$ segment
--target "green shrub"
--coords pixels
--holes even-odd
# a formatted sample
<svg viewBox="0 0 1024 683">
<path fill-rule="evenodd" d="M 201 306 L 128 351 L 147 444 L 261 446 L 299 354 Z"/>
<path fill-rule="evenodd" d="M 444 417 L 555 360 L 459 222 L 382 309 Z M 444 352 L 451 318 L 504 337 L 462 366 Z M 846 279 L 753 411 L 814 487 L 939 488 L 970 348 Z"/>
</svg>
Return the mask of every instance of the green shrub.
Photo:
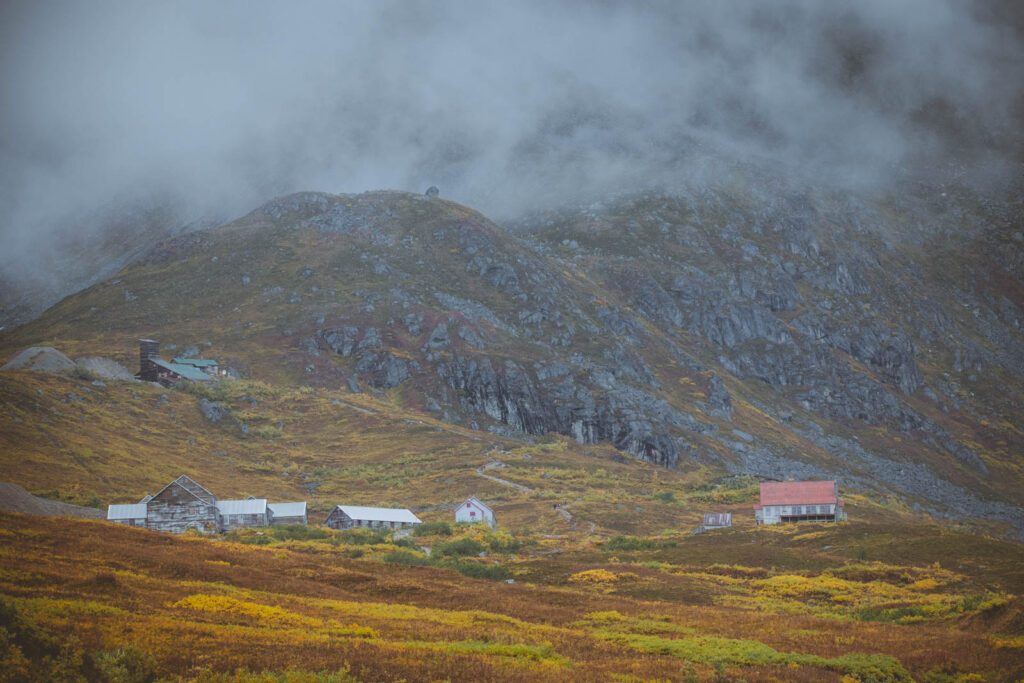
<svg viewBox="0 0 1024 683">
<path fill-rule="evenodd" d="M 618 551 L 650 550 L 664 547 L 664 543 L 654 539 L 649 539 L 630 536 L 615 536 L 604 545 L 605 550 Z"/>
<path fill-rule="evenodd" d="M 129 647 L 115 650 L 103 651 L 93 654 L 92 659 L 93 666 L 106 683 L 150 683 L 157 678 L 157 662 L 152 656 L 133 648 Z"/>
<path fill-rule="evenodd" d="M 286 540 L 322 540 L 332 538 L 333 534 L 327 529 L 298 524 L 293 525 L 279 526 L 271 527 L 270 530 L 275 539 L 283 541 Z"/>
<path fill-rule="evenodd" d="M 452 532 L 452 526 L 447 522 L 438 521 L 434 522 L 429 522 L 414 526 L 413 535 L 418 536 L 436 535 L 445 536 L 451 536 Z"/>
<path fill-rule="evenodd" d="M 426 566 L 429 562 L 425 556 L 403 549 L 399 549 L 383 555 L 383 561 L 390 564 L 394 564 L 406 566 Z"/>
<path fill-rule="evenodd" d="M 464 537 L 459 539 L 441 544 L 434 548 L 434 555 L 439 557 L 454 556 L 465 556 L 478 555 L 485 550 L 485 546 L 475 539 L 467 537 Z"/>
<path fill-rule="evenodd" d="M 340 532 L 334 536 L 333 542 L 348 545 L 376 545 L 386 543 L 387 539 L 382 531 L 378 531 L 362 528 L 355 528 Z"/>
<path fill-rule="evenodd" d="M 501 565 L 480 563 L 476 561 L 451 557 L 447 557 L 435 562 L 438 567 L 454 570 L 468 577 L 493 580 L 504 580 L 510 578 L 510 573 L 507 568 Z"/>
</svg>

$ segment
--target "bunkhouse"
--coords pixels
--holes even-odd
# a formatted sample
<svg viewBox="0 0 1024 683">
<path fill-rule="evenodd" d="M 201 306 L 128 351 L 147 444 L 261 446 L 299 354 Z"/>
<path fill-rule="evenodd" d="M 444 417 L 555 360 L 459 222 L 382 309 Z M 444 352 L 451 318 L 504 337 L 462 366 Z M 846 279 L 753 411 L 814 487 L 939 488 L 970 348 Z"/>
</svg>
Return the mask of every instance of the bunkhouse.
<svg viewBox="0 0 1024 683">
<path fill-rule="evenodd" d="M 732 514 L 727 512 L 719 512 L 717 513 L 704 513 L 703 517 L 702 530 L 708 530 L 732 527 Z"/>
<path fill-rule="evenodd" d="M 475 523 L 482 522 L 487 524 L 493 530 L 496 526 L 496 519 L 493 510 L 484 503 L 475 497 L 470 497 L 459 506 L 455 511 L 455 519 L 456 523 Z"/>
<path fill-rule="evenodd" d="M 760 482 L 760 502 L 755 508 L 755 520 L 757 524 L 775 524 L 789 522 L 811 521 L 818 522 L 826 521 L 833 522 L 846 519 L 842 501 L 838 494 L 838 485 L 835 480 L 821 481 Z"/>
<path fill-rule="evenodd" d="M 306 502 L 268 503 L 267 499 L 219 500 L 208 490 L 186 475 L 182 475 L 152 496 L 147 496 L 137 503 L 108 505 L 107 519 L 112 522 L 174 533 L 181 533 L 191 530 L 207 533 L 222 532 L 240 528 L 268 526 L 275 523 L 290 524 L 306 524 Z M 282 510 L 282 521 L 275 520 L 274 509 Z"/>
<path fill-rule="evenodd" d="M 219 367 L 216 361 L 200 359 L 176 359 L 172 361 L 166 361 L 159 356 L 160 342 L 149 339 L 139 339 L 140 361 L 140 370 L 134 377 L 143 381 L 156 382 L 169 387 L 181 381 L 196 381 L 203 382 L 213 380 Z"/>
<path fill-rule="evenodd" d="M 307 525 L 308 521 L 306 502 L 289 502 L 287 503 L 268 503 L 268 508 L 272 525 Z"/>
<path fill-rule="evenodd" d="M 329 528 L 340 530 L 356 528 L 385 529 L 397 529 L 410 527 L 423 523 L 420 519 L 408 509 L 399 509 L 342 505 L 338 505 L 328 516 L 325 523 Z"/>
</svg>

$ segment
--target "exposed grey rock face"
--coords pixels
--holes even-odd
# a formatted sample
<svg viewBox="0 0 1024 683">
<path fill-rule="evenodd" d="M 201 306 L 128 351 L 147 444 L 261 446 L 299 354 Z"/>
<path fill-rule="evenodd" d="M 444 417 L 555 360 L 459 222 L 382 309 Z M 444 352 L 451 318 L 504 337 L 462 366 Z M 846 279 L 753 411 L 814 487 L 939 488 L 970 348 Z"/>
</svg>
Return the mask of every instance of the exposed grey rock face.
<svg viewBox="0 0 1024 683">
<path fill-rule="evenodd" d="M 211 401 L 206 398 L 200 398 L 198 402 L 199 408 L 204 417 L 211 422 L 217 423 L 226 416 L 227 412 L 223 406 L 219 403 Z"/>
<path fill-rule="evenodd" d="M 321 336 L 328 347 L 336 353 L 343 356 L 350 356 L 355 347 L 356 339 L 359 332 L 358 327 L 352 326 L 345 326 L 335 329 L 322 331 Z"/>
</svg>

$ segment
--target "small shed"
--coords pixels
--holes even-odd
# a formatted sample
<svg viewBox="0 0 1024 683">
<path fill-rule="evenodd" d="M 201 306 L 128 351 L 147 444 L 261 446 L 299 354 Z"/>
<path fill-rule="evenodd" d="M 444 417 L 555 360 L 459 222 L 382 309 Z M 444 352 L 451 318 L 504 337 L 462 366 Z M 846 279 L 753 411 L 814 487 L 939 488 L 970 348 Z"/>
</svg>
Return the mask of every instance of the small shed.
<svg viewBox="0 0 1024 683">
<path fill-rule="evenodd" d="M 732 513 L 725 513 L 705 513 L 703 517 L 703 522 L 702 526 L 705 530 L 732 527 Z"/>
<path fill-rule="evenodd" d="M 492 529 L 496 527 L 496 519 L 493 510 L 484 503 L 475 497 L 470 497 L 455 510 L 455 521 L 458 523 L 472 523 L 485 522 Z"/>
<path fill-rule="evenodd" d="M 145 502 L 133 504 L 114 504 L 108 505 L 107 520 L 113 522 L 130 526 L 137 526 L 142 527 L 146 526 L 147 510 L 147 506 Z"/>
<path fill-rule="evenodd" d="M 355 528 L 386 529 L 406 528 L 423 523 L 420 519 L 408 509 L 398 509 L 342 505 L 338 505 L 328 516 L 325 523 L 329 528 L 341 530 Z"/>
<path fill-rule="evenodd" d="M 266 499 L 259 499 L 251 498 L 243 500 L 217 500 L 216 505 L 218 512 L 221 530 L 226 531 L 239 528 L 268 526 L 268 507 Z"/>
<path fill-rule="evenodd" d="M 267 506 L 270 513 L 270 523 L 273 525 L 306 525 L 308 522 L 306 502 L 283 502 L 281 503 L 268 503 Z"/>
</svg>

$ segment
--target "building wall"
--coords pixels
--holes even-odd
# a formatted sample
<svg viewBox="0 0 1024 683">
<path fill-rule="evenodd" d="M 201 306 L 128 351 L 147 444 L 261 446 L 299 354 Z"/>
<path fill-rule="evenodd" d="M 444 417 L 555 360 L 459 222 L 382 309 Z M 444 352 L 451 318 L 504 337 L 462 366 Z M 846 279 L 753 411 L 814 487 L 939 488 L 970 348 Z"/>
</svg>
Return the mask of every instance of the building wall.
<svg viewBox="0 0 1024 683">
<path fill-rule="evenodd" d="M 308 525 L 308 520 L 307 516 L 273 516 L 270 522 L 273 525 L 287 526 L 288 525 Z"/>
<path fill-rule="evenodd" d="M 146 518 L 136 518 L 134 519 L 124 519 L 108 520 L 113 522 L 113 523 L 137 527 L 146 527 Z"/>
<path fill-rule="evenodd" d="M 455 518 L 457 523 L 469 523 L 484 522 L 493 528 L 495 524 L 493 513 L 485 509 L 472 504 L 463 503 L 455 512 Z"/>
<path fill-rule="evenodd" d="M 147 513 L 146 524 L 148 528 L 175 533 L 182 533 L 190 529 L 195 529 L 205 533 L 215 533 L 219 528 L 219 514 L 211 496 L 203 490 L 197 490 L 203 499 L 198 498 L 179 482 L 175 480 L 147 503 Z"/>
<path fill-rule="evenodd" d="M 221 529 L 225 531 L 233 529 L 251 527 L 262 527 L 268 525 L 267 514 L 242 514 L 220 515 L 220 521 Z"/>
<path fill-rule="evenodd" d="M 756 514 L 757 522 L 765 524 L 774 524 L 781 523 L 784 517 L 830 517 L 835 519 L 836 507 L 833 503 L 826 505 L 795 505 L 773 506 L 764 506 Z"/>
<path fill-rule="evenodd" d="M 325 522 L 326 526 L 333 529 L 341 530 L 353 528 L 354 524 L 353 520 L 338 508 L 332 511 Z"/>
<path fill-rule="evenodd" d="M 182 533 L 190 529 L 195 529 L 204 533 L 214 533 L 219 530 L 218 514 L 215 506 L 193 499 L 191 503 L 167 502 L 154 500 L 147 504 L 147 515 L 146 526 L 152 529 L 174 533 Z"/>
</svg>

